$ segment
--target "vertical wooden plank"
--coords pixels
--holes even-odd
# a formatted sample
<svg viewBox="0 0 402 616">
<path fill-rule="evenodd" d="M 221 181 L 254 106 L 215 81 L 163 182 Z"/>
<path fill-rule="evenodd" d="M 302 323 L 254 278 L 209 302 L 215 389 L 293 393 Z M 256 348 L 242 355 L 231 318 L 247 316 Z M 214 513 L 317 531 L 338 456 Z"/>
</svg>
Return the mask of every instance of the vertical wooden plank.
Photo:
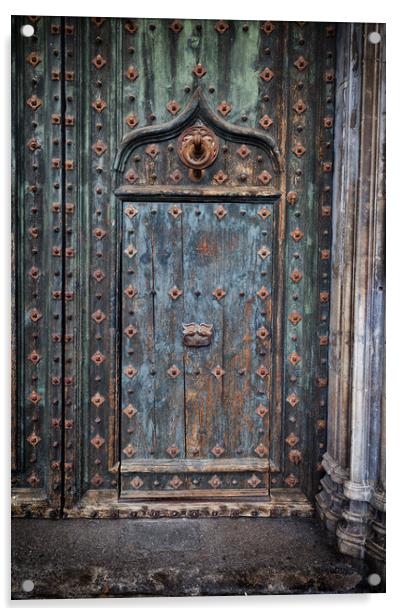
<svg viewBox="0 0 402 616">
<path fill-rule="evenodd" d="M 135 457 L 142 459 L 150 458 L 157 442 L 155 410 L 155 377 L 156 371 L 154 331 L 154 304 L 155 300 L 153 278 L 153 223 L 150 204 L 134 204 L 122 204 L 123 236 L 121 301 L 122 307 L 122 319 L 121 398 L 122 421 L 121 432 L 122 461 Z"/>
<path fill-rule="evenodd" d="M 218 290 L 228 291 L 221 265 L 222 231 L 216 218 L 212 204 L 183 204 L 183 252 L 185 257 L 184 268 L 184 308 L 185 322 L 205 323 L 213 325 L 214 331 L 211 345 L 207 347 L 187 348 L 184 356 L 186 376 L 186 438 L 189 457 L 213 458 L 211 449 L 216 445 L 226 449 L 224 426 L 220 419 L 222 403 L 224 371 L 223 340 L 224 323 L 222 303 L 227 300 L 223 295 L 221 300 Z"/>
<path fill-rule="evenodd" d="M 182 215 L 178 213 L 180 206 L 156 203 L 151 205 L 152 229 L 152 253 L 153 265 L 152 269 L 154 298 L 153 314 L 154 322 L 155 386 L 155 419 L 156 441 L 153 445 L 156 457 L 186 457 L 184 413 L 185 389 L 185 376 L 183 358 L 182 331 L 184 302 L 183 273 L 184 261 Z"/>
</svg>

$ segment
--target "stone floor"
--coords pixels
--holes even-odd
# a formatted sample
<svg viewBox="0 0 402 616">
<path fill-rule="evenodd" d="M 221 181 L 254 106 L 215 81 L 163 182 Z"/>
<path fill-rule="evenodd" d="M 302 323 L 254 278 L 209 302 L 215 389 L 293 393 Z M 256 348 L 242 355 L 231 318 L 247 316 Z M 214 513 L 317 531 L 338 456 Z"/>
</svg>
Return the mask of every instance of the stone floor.
<svg viewBox="0 0 402 616">
<path fill-rule="evenodd" d="M 148 596 L 193 596 L 202 595 L 352 593 L 384 592 L 384 586 L 371 587 L 366 580 L 373 571 L 368 566 L 340 555 L 328 544 L 327 537 L 314 518 L 281 519 L 222 518 L 218 519 L 92 520 L 45 520 L 15 519 L 12 525 L 12 597 L 16 599 L 31 598 L 70 598 Z M 28 593 L 22 590 L 23 580 L 32 580 L 35 588 Z"/>
</svg>

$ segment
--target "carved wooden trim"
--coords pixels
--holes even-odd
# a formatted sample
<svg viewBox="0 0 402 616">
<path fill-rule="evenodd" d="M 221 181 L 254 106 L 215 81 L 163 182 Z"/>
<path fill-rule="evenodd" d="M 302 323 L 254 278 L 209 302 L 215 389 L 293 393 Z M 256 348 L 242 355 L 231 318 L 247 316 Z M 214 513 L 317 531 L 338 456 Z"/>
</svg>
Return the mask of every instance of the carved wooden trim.
<svg viewBox="0 0 402 616">
<path fill-rule="evenodd" d="M 217 115 L 209 106 L 200 88 L 197 88 L 188 104 L 181 114 L 170 121 L 158 126 L 149 126 L 137 129 L 126 135 L 123 139 L 114 161 L 114 170 L 122 172 L 128 159 L 137 147 L 150 143 L 157 143 L 177 136 L 186 128 L 192 125 L 197 118 L 205 121 L 221 138 L 240 143 L 259 147 L 266 152 L 272 162 L 274 170 L 279 173 L 281 169 L 279 150 L 274 140 L 261 130 L 241 127 L 231 124 Z"/>
</svg>

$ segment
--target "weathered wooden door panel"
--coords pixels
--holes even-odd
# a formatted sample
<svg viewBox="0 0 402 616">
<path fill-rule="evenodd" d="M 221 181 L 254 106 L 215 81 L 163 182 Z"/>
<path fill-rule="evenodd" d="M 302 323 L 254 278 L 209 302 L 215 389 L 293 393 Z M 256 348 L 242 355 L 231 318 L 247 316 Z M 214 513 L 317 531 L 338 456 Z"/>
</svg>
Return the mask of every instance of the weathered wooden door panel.
<svg viewBox="0 0 402 616">
<path fill-rule="evenodd" d="M 123 204 L 122 321 L 124 349 L 122 360 L 122 433 L 129 436 L 122 443 L 122 496 L 141 498 L 151 492 L 156 496 L 254 495 L 268 493 L 269 411 L 271 404 L 272 348 L 272 211 L 276 204 L 248 203 L 151 203 Z"/>
</svg>

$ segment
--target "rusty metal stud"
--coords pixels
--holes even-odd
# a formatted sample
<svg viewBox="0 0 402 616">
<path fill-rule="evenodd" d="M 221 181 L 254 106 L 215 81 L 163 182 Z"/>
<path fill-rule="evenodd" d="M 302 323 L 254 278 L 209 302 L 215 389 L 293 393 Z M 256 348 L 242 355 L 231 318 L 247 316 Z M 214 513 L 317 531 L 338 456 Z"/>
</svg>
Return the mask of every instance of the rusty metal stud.
<svg viewBox="0 0 402 616">
<path fill-rule="evenodd" d="M 135 476 L 137 477 L 134 477 L 130 483 L 130 484 L 134 489 L 138 489 L 142 487 L 144 482 L 143 481 L 139 476 Z"/>
<path fill-rule="evenodd" d="M 222 184 L 227 181 L 228 177 L 229 176 L 225 174 L 223 170 L 219 170 L 213 177 L 213 179 L 216 183 L 221 184 Z"/>
<path fill-rule="evenodd" d="M 299 242 L 304 236 L 304 232 L 299 228 L 295 228 L 290 234 L 290 236 L 295 240 L 293 241 Z"/>
<path fill-rule="evenodd" d="M 133 206 L 129 206 L 125 208 L 124 213 L 127 217 L 131 219 L 135 217 L 138 213 L 138 210 Z"/>
<path fill-rule="evenodd" d="M 182 291 L 175 286 L 168 291 L 168 292 L 170 296 L 173 300 L 177 300 L 183 293 Z"/>
<path fill-rule="evenodd" d="M 301 360 L 301 356 L 296 353 L 298 352 L 294 351 L 288 356 L 288 361 L 294 366 L 296 366 Z"/>
<path fill-rule="evenodd" d="M 134 298 L 138 293 L 138 289 L 137 289 L 130 284 L 124 291 L 125 295 L 130 299 Z"/>
<path fill-rule="evenodd" d="M 28 149 L 33 152 L 36 150 L 41 148 L 41 145 L 37 139 L 33 138 L 26 143 Z"/>
<path fill-rule="evenodd" d="M 327 161 L 322 163 L 322 168 L 324 172 L 331 172 L 332 168 L 332 163 Z"/>
<path fill-rule="evenodd" d="M 75 75 L 74 71 L 66 71 L 65 74 L 65 80 L 68 81 L 74 81 Z M 67 99 L 68 100 L 71 102 L 72 99 L 70 95 Z"/>
<path fill-rule="evenodd" d="M 236 153 L 243 159 L 248 157 L 250 153 L 250 151 L 248 147 L 244 144 L 243 143 L 236 151 Z"/>
<path fill-rule="evenodd" d="M 256 410 L 256 413 L 262 418 L 269 412 L 268 408 L 262 404 L 259 404 Z"/>
<path fill-rule="evenodd" d="M 27 440 L 30 445 L 34 447 L 42 440 L 34 431 L 32 434 L 27 437 Z"/>
<path fill-rule="evenodd" d="M 223 368 L 218 365 L 211 370 L 211 373 L 215 376 L 217 380 L 219 380 L 224 376 L 225 372 L 225 370 L 223 370 Z"/>
<path fill-rule="evenodd" d="M 138 28 L 137 24 L 134 21 L 130 20 L 126 20 L 124 27 L 126 31 L 130 34 L 133 34 L 137 32 Z"/>
<path fill-rule="evenodd" d="M 65 169 L 68 170 L 73 170 L 74 168 L 74 161 L 72 160 L 66 160 L 65 163 Z"/>
<path fill-rule="evenodd" d="M 105 18 L 101 17 L 92 17 L 91 20 L 94 24 L 95 26 L 99 28 L 103 25 L 106 20 Z"/>
<path fill-rule="evenodd" d="M 300 463 L 302 460 L 302 456 L 301 452 L 297 449 L 291 449 L 293 450 L 289 451 L 288 456 L 289 460 L 294 464 L 300 464 Z"/>
<path fill-rule="evenodd" d="M 128 115 L 125 121 L 128 126 L 133 129 L 138 123 L 138 120 L 135 114 L 132 114 Z"/>
<path fill-rule="evenodd" d="M 299 439 L 293 432 L 288 435 L 288 436 L 285 440 L 285 441 L 289 446 L 293 448 L 299 441 Z"/>
<path fill-rule="evenodd" d="M 266 131 L 273 123 L 272 119 L 266 114 L 259 120 L 259 123 Z"/>
<path fill-rule="evenodd" d="M 28 63 L 29 63 L 35 68 L 42 60 L 41 56 L 36 52 L 31 52 L 31 53 L 27 55 L 26 59 Z"/>
<path fill-rule="evenodd" d="M 130 338 L 137 334 L 138 330 L 137 329 L 134 325 L 130 324 L 124 330 L 125 335 Z"/>
<path fill-rule="evenodd" d="M 125 75 L 129 81 L 135 81 L 138 77 L 138 73 L 137 69 L 133 66 L 129 66 L 125 73 Z"/>
<path fill-rule="evenodd" d="M 176 365 L 172 365 L 167 371 L 170 377 L 175 378 L 177 377 L 182 373 Z"/>
<path fill-rule="evenodd" d="M 182 209 L 178 206 L 173 205 L 168 211 L 171 216 L 173 216 L 173 218 L 175 218 L 179 217 L 182 213 Z"/>
<path fill-rule="evenodd" d="M 129 169 L 125 176 L 125 178 L 130 184 L 134 184 L 139 178 L 139 177 L 135 170 L 133 169 Z"/>
<path fill-rule="evenodd" d="M 66 115 L 65 118 L 65 125 L 68 126 L 73 126 L 75 123 L 75 117 L 70 115 Z M 70 145 L 72 144 L 71 140 L 69 140 L 66 142 Z"/>
<path fill-rule="evenodd" d="M 211 453 L 216 457 L 220 457 L 225 451 L 223 447 L 222 447 L 218 444 L 217 444 L 212 448 Z"/>
<path fill-rule="evenodd" d="M 269 333 L 267 329 L 263 326 L 259 328 L 256 333 L 257 337 L 258 337 L 262 340 L 264 340 L 268 337 Z"/>
<path fill-rule="evenodd" d="M 299 312 L 295 311 L 292 311 L 288 318 L 290 322 L 294 325 L 297 325 L 302 319 L 302 317 Z"/>
<path fill-rule="evenodd" d="M 180 450 L 175 443 L 166 449 L 166 451 L 170 457 L 175 458 L 180 452 Z"/>
<path fill-rule="evenodd" d="M 182 23 L 178 20 L 173 20 L 169 26 L 169 28 L 172 32 L 177 33 L 179 33 L 182 29 L 183 28 Z"/>
<path fill-rule="evenodd" d="M 307 108 L 306 105 L 302 99 L 298 99 L 298 100 L 293 107 L 294 111 L 298 114 L 301 115 L 306 109 Z"/>
<path fill-rule="evenodd" d="M 319 338 L 319 342 L 321 346 L 325 346 L 328 345 L 329 341 L 329 340 L 328 336 L 320 336 Z"/>
<path fill-rule="evenodd" d="M 215 23 L 214 28 L 219 34 L 222 34 L 226 32 L 229 28 L 229 24 L 226 22 L 222 20 L 219 20 L 219 21 Z"/>
<path fill-rule="evenodd" d="M 94 101 L 93 101 L 91 105 L 93 109 L 99 113 L 101 113 L 107 106 L 106 102 L 102 99 L 99 98 Z"/>
<path fill-rule="evenodd" d="M 305 69 L 309 63 L 302 55 L 297 58 L 298 59 L 294 62 L 294 66 L 301 72 L 305 70 Z"/>
<path fill-rule="evenodd" d="M 291 472 L 291 474 L 287 476 L 284 480 L 285 483 L 291 488 L 298 484 L 298 480 Z"/>
<path fill-rule="evenodd" d="M 268 454 L 268 450 L 266 446 L 262 443 L 259 443 L 257 447 L 254 450 L 256 454 L 260 457 L 263 457 L 267 455 Z"/>
<path fill-rule="evenodd" d="M 273 78 L 274 74 L 270 68 L 269 67 L 265 67 L 260 73 L 259 75 L 261 79 L 268 82 Z"/>
<path fill-rule="evenodd" d="M 102 281 L 105 277 L 105 275 L 103 271 L 99 270 L 95 270 L 92 275 L 92 276 L 98 283 Z"/>
<path fill-rule="evenodd" d="M 91 61 L 95 68 L 99 70 L 100 69 L 106 64 L 106 61 L 101 54 L 97 54 Z"/>
<path fill-rule="evenodd" d="M 261 259 L 265 260 L 271 253 L 270 249 L 268 247 L 264 246 L 262 246 L 258 251 L 257 253 L 260 257 Z"/>
<path fill-rule="evenodd" d="M 92 355 L 91 360 L 97 365 L 98 365 L 102 364 L 105 360 L 106 359 L 104 355 L 98 350 Z"/>
<path fill-rule="evenodd" d="M 42 313 L 36 308 L 33 308 L 30 313 L 30 317 L 31 321 L 35 322 L 39 321 L 42 317 Z"/>
<path fill-rule="evenodd" d="M 264 220 L 270 216 L 271 215 L 271 211 L 264 206 L 257 212 L 260 217 Z"/>
<path fill-rule="evenodd" d="M 297 157 L 299 158 L 303 156 L 306 150 L 302 144 L 298 143 L 292 148 L 292 150 Z"/>
<path fill-rule="evenodd" d="M 261 482 L 261 481 L 254 473 L 247 481 L 247 482 L 251 487 L 256 488 Z"/>
<path fill-rule="evenodd" d="M 225 297 L 226 293 L 223 288 L 217 287 L 212 293 L 213 296 L 219 301 Z"/>
<path fill-rule="evenodd" d="M 323 124 L 325 128 L 332 128 L 333 126 L 333 118 L 331 117 L 325 117 L 323 121 Z"/>
<path fill-rule="evenodd" d="M 145 151 L 148 156 L 153 159 L 157 156 L 160 151 L 157 145 L 155 144 L 150 144 L 146 147 Z"/>
<path fill-rule="evenodd" d="M 181 170 L 176 169 L 169 176 L 171 180 L 175 183 L 179 183 L 182 179 L 182 173 L 179 171 Z"/>
<path fill-rule="evenodd" d="M 215 216 L 220 220 L 226 216 L 227 215 L 227 211 L 224 207 L 223 205 L 217 207 L 214 211 Z"/>
<path fill-rule="evenodd" d="M 263 170 L 258 176 L 258 180 L 264 185 L 266 185 L 271 181 L 272 177 L 266 170 Z"/>
<path fill-rule="evenodd" d="M 34 487 L 40 483 L 40 480 L 36 473 L 33 472 L 28 478 L 27 481 L 32 487 Z"/>
<path fill-rule="evenodd" d="M 168 483 L 168 485 L 169 485 L 175 489 L 178 489 L 183 483 L 183 481 L 176 475 L 172 477 Z"/>
<path fill-rule="evenodd" d="M 261 26 L 261 30 L 266 34 L 271 34 L 275 28 L 273 24 L 269 21 L 265 21 Z"/>
<path fill-rule="evenodd" d="M 262 365 L 257 368 L 256 373 L 259 377 L 263 379 L 268 376 L 269 372 L 269 370 L 264 366 Z"/>
<path fill-rule="evenodd" d="M 129 404 L 123 409 L 123 413 L 129 418 L 131 418 L 139 411 L 131 404 Z"/>
<path fill-rule="evenodd" d="M 325 249 L 321 250 L 320 256 L 322 260 L 328 260 L 330 257 L 330 250 L 328 249 Z"/>
<path fill-rule="evenodd" d="M 328 71 L 324 73 L 324 80 L 326 83 L 330 83 L 334 82 L 335 78 L 334 72 L 330 71 Z"/>
<path fill-rule="evenodd" d="M 99 324 L 104 320 L 106 319 L 106 315 L 99 309 L 92 314 L 92 319 L 98 324 Z"/>
<path fill-rule="evenodd" d="M 298 200 L 298 195 L 295 191 L 291 191 L 287 193 L 287 201 L 291 206 L 295 205 Z"/>
<path fill-rule="evenodd" d="M 42 100 L 40 99 L 34 94 L 26 101 L 26 103 L 31 109 L 35 111 L 40 107 L 42 106 Z"/>
<path fill-rule="evenodd" d="M 90 440 L 91 444 L 98 449 L 105 443 L 105 439 L 103 438 L 98 434 L 93 438 Z"/>
<path fill-rule="evenodd" d="M 133 378 L 137 373 L 138 372 L 136 368 L 130 364 L 124 369 L 124 374 L 129 378 Z"/>
<path fill-rule="evenodd" d="M 34 239 L 38 238 L 39 234 L 39 229 L 36 227 L 30 227 L 28 230 L 29 235 Z"/>
<path fill-rule="evenodd" d="M 214 475 L 208 482 L 211 487 L 215 489 L 219 488 L 222 484 L 222 482 L 218 476 L 216 475 Z"/>
<path fill-rule="evenodd" d="M 99 408 L 104 402 L 105 400 L 104 396 L 97 392 L 91 398 L 92 403 L 97 407 Z"/>
<path fill-rule="evenodd" d="M 262 286 L 257 293 L 257 294 L 260 298 L 264 300 L 265 299 L 269 296 L 269 292 L 267 288 L 264 286 Z"/>
<path fill-rule="evenodd" d="M 93 231 L 93 235 L 99 240 L 103 239 L 106 235 L 106 233 L 103 229 L 99 228 L 95 228 Z"/>
<path fill-rule="evenodd" d="M 41 357 L 37 352 L 38 351 L 34 350 L 27 356 L 27 358 L 30 361 L 35 365 L 40 361 Z"/>
<path fill-rule="evenodd" d="M 290 275 L 290 279 L 291 278 L 293 282 L 297 283 L 302 279 L 303 275 L 299 270 L 295 269 Z"/>
<path fill-rule="evenodd" d="M 173 116 L 177 114 L 181 108 L 179 103 L 177 101 L 173 100 L 169 101 L 166 107 L 166 108 Z"/>
<path fill-rule="evenodd" d="M 131 458 L 132 457 L 136 454 L 137 451 L 135 447 L 130 443 L 123 449 L 123 451 L 127 457 Z"/>
<path fill-rule="evenodd" d="M 96 155 L 100 157 L 102 155 L 106 152 L 107 148 L 106 144 L 102 141 L 98 139 L 96 143 L 92 145 L 92 149 Z"/>
<path fill-rule="evenodd" d="M 203 65 L 199 63 L 193 68 L 193 70 L 192 71 L 195 76 L 199 78 L 202 78 L 207 72 L 207 71 Z"/>
<path fill-rule="evenodd" d="M 290 406 L 291 406 L 295 407 L 297 403 L 298 405 L 299 400 L 298 396 L 294 393 L 292 393 L 285 399 L 289 402 Z"/>
<path fill-rule="evenodd" d="M 32 391 L 28 397 L 28 400 L 34 404 L 37 405 L 42 398 L 39 393 L 34 390 L 32 390 Z"/>
<path fill-rule="evenodd" d="M 222 101 L 218 106 L 217 108 L 220 113 L 225 117 L 229 114 L 232 108 L 232 106 L 226 101 Z"/>
<path fill-rule="evenodd" d="M 329 293 L 327 292 L 320 292 L 320 302 L 323 303 L 328 303 L 329 299 Z"/>
<path fill-rule="evenodd" d="M 130 259 L 136 255 L 138 251 L 137 250 L 132 244 L 131 244 L 127 246 L 127 247 L 124 251 L 124 252 Z"/>
</svg>

